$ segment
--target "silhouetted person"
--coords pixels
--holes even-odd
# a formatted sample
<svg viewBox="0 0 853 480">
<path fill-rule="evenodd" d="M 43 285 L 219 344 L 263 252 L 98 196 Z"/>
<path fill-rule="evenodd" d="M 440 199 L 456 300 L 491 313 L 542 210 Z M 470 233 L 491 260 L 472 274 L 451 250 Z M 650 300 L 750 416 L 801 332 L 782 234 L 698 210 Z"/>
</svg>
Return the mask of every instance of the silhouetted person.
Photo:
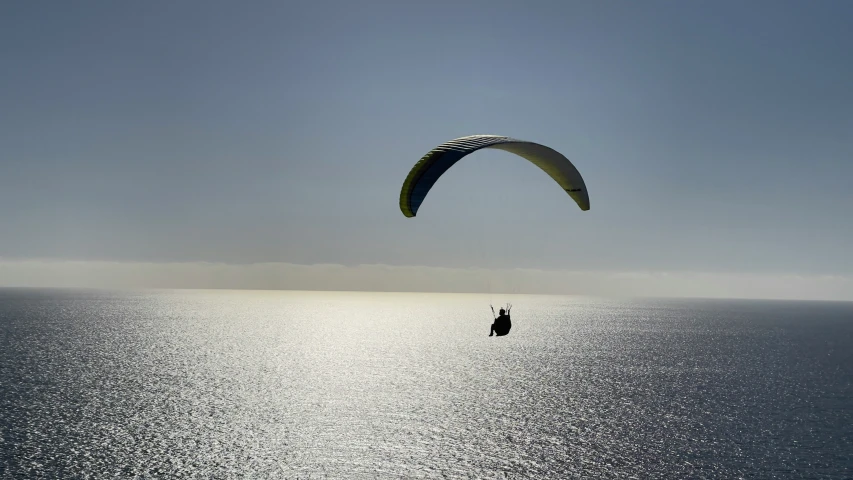
<svg viewBox="0 0 853 480">
<path fill-rule="evenodd" d="M 493 320 L 495 321 L 491 326 L 490 336 L 504 336 L 508 334 L 511 328 L 511 322 L 510 315 L 511 305 L 510 304 L 505 311 L 502 307 L 499 311 L 499 316 Z"/>
</svg>

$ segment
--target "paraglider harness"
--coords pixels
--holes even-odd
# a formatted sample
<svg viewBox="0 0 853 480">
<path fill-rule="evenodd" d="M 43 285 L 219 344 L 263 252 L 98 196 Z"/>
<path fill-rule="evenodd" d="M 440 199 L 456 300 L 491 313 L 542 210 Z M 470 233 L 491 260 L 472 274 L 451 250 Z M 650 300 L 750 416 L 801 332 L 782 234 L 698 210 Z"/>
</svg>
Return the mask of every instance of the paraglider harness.
<svg viewBox="0 0 853 480">
<path fill-rule="evenodd" d="M 496 316 L 493 306 L 490 304 L 494 319 L 494 323 L 492 325 L 492 332 L 490 332 L 490 337 L 493 333 L 498 336 L 504 336 L 508 334 L 511 328 L 510 312 L 512 305 L 508 303 L 504 315 Z"/>
</svg>

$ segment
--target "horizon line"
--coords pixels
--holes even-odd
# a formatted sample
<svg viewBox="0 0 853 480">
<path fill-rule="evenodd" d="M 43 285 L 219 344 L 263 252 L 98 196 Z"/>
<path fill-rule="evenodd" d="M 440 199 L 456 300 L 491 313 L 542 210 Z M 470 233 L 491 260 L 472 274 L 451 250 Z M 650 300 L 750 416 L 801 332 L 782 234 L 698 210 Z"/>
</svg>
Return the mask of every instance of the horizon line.
<svg viewBox="0 0 853 480">
<path fill-rule="evenodd" d="M 608 298 L 721 298 L 728 299 L 853 301 L 853 275 L 825 274 L 626 270 L 571 270 L 520 268 L 451 267 L 375 264 L 348 265 L 329 263 L 307 265 L 284 262 L 229 263 L 223 262 L 158 262 L 103 260 L 83 260 L 5 259 L 0 256 L 0 287 L 143 289 L 251 290 L 346 292 L 427 293 L 509 295 L 585 296 Z"/>
</svg>

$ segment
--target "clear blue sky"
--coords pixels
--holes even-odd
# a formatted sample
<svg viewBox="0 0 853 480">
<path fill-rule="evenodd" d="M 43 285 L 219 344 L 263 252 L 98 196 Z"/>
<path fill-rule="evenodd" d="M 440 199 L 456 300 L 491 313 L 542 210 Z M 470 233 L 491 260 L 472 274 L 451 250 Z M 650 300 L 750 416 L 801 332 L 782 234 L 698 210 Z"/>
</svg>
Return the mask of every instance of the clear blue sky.
<svg viewBox="0 0 853 480">
<path fill-rule="evenodd" d="M 850 275 L 853 269 L 853 1 L 473 1 L 421 2 L 381 1 L 149 1 L 3 2 L 0 10 L 0 257 L 163 262 L 263 262 L 513 267 L 600 271 L 681 271 Z M 414 219 L 403 218 L 398 206 L 399 188 L 412 165 L 433 146 L 451 138 L 480 133 L 506 135 L 548 144 L 568 156 L 585 176 L 592 210 L 582 213 L 563 191 L 535 167 L 503 151 L 478 152 L 451 169 L 437 184 Z"/>
</svg>

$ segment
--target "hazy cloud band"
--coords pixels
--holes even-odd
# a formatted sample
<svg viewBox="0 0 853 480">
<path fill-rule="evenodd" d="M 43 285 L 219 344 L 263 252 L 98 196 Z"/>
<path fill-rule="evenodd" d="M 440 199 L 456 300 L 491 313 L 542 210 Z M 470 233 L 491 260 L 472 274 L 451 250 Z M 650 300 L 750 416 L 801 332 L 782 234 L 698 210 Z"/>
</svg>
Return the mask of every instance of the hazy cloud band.
<svg viewBox="0 0 853 480">
<path fill-rule="evenodd" d="M 653 296 L 853 300 L 853 277 L 837 275 L 791 275 L 685 272 L 623 272 L 464 269 L 417 266 L 367 265 L 348 266 L 333 264 L 302 265 L 285 263 L 228 264 L 220 263 L 165 263 L 43 260 L 0 260 L 0 286 L 13 287 L 152 288 L 247 289 L 391 291 L 562 294 L 613 296 Z"/>
</svg>

